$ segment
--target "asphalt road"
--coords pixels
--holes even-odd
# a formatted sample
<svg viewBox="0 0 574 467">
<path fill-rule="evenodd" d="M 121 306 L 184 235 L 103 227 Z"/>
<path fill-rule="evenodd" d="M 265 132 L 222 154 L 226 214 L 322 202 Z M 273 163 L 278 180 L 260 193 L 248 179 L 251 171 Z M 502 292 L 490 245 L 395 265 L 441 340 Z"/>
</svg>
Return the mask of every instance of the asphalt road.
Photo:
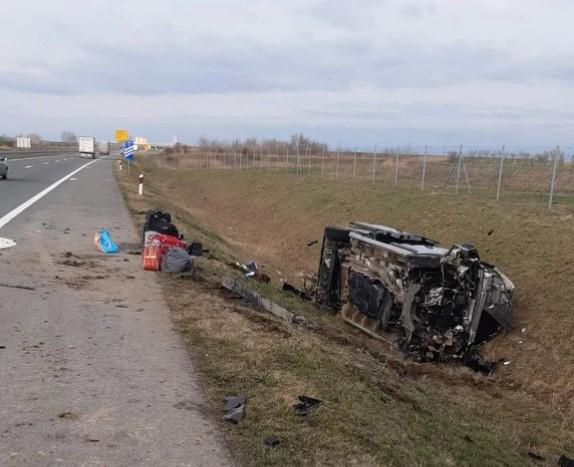
<svg viewBox="0 0 574 467">
<path fill-rule="evenodd" d="M 219 466 L 233 463 L 218 431 L 192 364 L 178 334 L 172 328 L 168 310 L 154 275 L 141 269 L 139 255 L 132 253 L 139 248 L 138 237 L 112 173 L 112 160 L 98 160 L 69 178 L 0 228 L 0 236 L 15 241 L 17 246 L 0 251 L 0 466 Z M 13 162 L 10 166 L 10 179 L 0 182 L 0 225 L 20 204 L 90 161 L 63 156 L 58 163 L 55 158 Z M 120 247 L 120 254 L 105 255 L 98 252 L 92 239 L 99 227 L 107 227 Z"/>
<path fill-rule="evenodd" d="M 65 175 L 89 161 L 76 154 L 69 155 L 55 155 L 18 159 L 8 159 L 9 172 L 6 180 L 0 179 L 0 218 L 8 212 L 21 204 Z"/>
</svg>

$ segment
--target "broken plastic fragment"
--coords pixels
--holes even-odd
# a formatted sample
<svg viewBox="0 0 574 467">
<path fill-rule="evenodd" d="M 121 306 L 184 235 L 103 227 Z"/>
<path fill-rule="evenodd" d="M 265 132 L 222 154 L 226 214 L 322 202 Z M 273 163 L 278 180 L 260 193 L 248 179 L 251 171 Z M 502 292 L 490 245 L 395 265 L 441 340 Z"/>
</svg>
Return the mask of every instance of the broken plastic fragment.
<svg viewBox="0 0 574 467">
<path fill-rule="evenodd" d="M 245 395 L 240 395 L 236 396 L 224 397 L 224 406 L 225 414 L 223 417 L 224 420 L 234 422 L 232 423 L 238 424 L 245 415 L 245 404 L 247 399 Z"/>
<path fill-rule="evenodd" d="M 278 437 L 274 435 L 271 435 L 264 438 L 264 443 L 268 446 L 274 447 L 275 446 L 281 443 Z"/>
<path fill-rule="evenodd" d="M 319 407 L 323 402 L 321 400 L 307 396 L 303 395 L 298 395 L 299 402 L 293 406 L 298 414 L 302 416 L 306 416 Z"/>
</svg>

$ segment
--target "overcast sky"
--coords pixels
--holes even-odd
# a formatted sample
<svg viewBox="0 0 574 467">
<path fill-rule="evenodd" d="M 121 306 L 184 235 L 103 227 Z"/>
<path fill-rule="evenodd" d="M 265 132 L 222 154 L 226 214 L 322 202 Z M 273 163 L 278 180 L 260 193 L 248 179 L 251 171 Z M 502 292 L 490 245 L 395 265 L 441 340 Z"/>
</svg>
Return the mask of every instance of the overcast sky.
<svg viewBox="0 0 574 467">
<path fill-rule="evenodd" d="M 574 0 L 302 0 L 246 1 L 218 0 L 14 0 L 2 2 L 2 26 L 0 30 L 0 133 L 34 132 L 57 139 L 63 129 L 111 140 L 114 128 L 124 127 L 153 141 L 169 141 L 174 134 L 182 141 L 195 142 L 201 136 L 221 138 L 286 136 L 299 131 L 334 144 L 354 146 L 414 144 L 535 145 L 573 144 L 574 112 Z"/>
</svg>

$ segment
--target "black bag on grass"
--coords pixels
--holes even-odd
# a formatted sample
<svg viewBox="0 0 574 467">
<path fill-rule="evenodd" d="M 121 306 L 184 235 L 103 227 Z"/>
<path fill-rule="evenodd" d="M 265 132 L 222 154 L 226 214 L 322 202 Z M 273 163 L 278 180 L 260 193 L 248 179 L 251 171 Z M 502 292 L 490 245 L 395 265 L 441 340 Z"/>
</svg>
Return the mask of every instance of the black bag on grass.
<svg viewBox="0 0 574 467">
<path fill-rule="evenodd" d="M 179 237 L 179 233 L 176 227 L 171 222 L 171 215 L 167 212 L 159 210 L 148 210 L 145 215 L 145 220 L 143 229 L 144 237 L 145 239 L 145 232 L 149 231 L 153 231 L 161 234 Z"/>
</svg>

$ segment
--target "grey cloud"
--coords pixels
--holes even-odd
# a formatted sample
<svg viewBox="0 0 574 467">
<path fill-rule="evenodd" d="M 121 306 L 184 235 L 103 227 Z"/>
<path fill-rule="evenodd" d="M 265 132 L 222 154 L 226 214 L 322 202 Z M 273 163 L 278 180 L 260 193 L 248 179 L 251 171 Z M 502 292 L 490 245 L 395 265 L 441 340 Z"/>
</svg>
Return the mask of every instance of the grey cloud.
<svg viewBox="0 0 574 467">
<path fill-rule="evenodd" d="M 9 72 L 0 74 L 0 87 L 13 90 L 52 94 L 70 94 L 110 92 L 139 95 L 250 92 L 281 91 L 334 91 L 346 89 L 358 82 L 381 88 L 411 87 L 420 88 L 449 85 L 479 80 L 525 82 L 546 79 L 570 81 L 574 74 L 574 68 L 565 57 L 548 57 L 520 62 L 502 50 L 480 47 L 471 47 L 461 44 L 429 49 L 422 48 L 416 44 L 392 44 L 382 49 L 377 49 L 367 42 L 359 40 L 305 43 L 295 42 L 273 47 L 258 42 L 239 40 L 227 43 L 206 38 L 190 48 L 159 45 L 142 49 L 117 48 L 109 46 L 91 46 L 85 49 L 85 58 L 63 66 L 46 66 L 41 75 Z"/>
</svg>

